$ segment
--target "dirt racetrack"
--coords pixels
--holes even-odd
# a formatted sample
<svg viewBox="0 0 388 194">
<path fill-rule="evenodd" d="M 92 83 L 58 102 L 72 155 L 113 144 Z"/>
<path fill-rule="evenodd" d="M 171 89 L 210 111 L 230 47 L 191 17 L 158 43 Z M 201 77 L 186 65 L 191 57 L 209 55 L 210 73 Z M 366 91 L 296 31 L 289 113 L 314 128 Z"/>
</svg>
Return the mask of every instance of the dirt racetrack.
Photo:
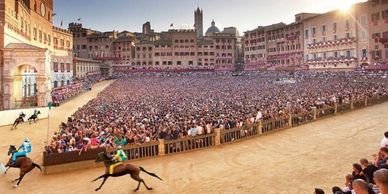
<svg viewBox="0 0 388 194">
<path fill-rule="evenodd" d="M 352 163 L 357 162 L 363 157 L 371 159 L 371 154 L 376 152 L 384 132 L 388 130 L 388 103 L 382 104 L 325 119 L 299 127 L 293 128 L 234 144 L 193 152 L 144 160 L 135 161 L 134 163 L 140 165 L 149 171 L 154 172 L 165 180 L 162 182 L 143 173 L 141 175 L 149 186 L 153 186 L 154 190 L 146 191 L 143 185 L 137 193 L 239 193 L 278 194 L 308 194 L 313 192 L 314 187 L 321 187 L 329 194 L 333 185 L 343 186 L 345 174 L 350 173 L 352 168 Z M 0 194 L 21 193 L 25 194 L 84 193 L 132 193 L 137 184 L 128 176 L 117 178 L 109 178 L 103 188 L 98 192 L 93 191 L 100 185 L 101 180 L 94 183 L 89 182 L 104 172 L 103 168 L 90 169 L 45 176 L 36 169 L 25 177 L 19 188 L 13 188 L 11 181 L 18 177 L 18 170 L 12 168 L 7 175 L 0 175 Z M 24 137 L 28 137 L 32 140 L 34 148 L 31 158 L 41 164 L 42 152 L 47 136 L 47 120 L 41 120 L 32 125 L 24 124 L 16 130 L 11 131 L 8 127 L 0 127 L 0 162 L 5 163 L 8 159 L 6 155 L 9 144 L 20 144 Z M 66 120 L 77 108 L 96 96 L 98 92 L 104 89 L 112 81 L 105 81 L 94 86 L 92 91 L 83 94 L 75 98 L 50 112 L 50 129 L 57 129 L 60 122 Z"/>
</svg>

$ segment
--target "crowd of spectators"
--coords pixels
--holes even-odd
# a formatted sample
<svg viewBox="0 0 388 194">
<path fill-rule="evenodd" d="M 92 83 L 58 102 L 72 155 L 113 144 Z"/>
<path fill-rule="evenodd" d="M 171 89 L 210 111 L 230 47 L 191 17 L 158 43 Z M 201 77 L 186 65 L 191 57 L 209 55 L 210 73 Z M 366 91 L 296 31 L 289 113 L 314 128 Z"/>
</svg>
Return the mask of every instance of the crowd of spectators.
<svg viewBox="0 0 388 194">
<path fill-rule="evenodd" d="M 75 82 L 64 86 L 58 87 L 53 89 L 52 94 L 51 92 L 52 98 L 52 102 L 54 106 L 59 106 L 61 102 L 62 102 L 72 97 L 77 95 L 82 92 L 83 88 L 83 86 L 81 82 Z"/>
<path fill-rule="evenodd" d="M 54 106 L 58 106 L 63 102 L 68 99 L 77 95 L 83 91 L 87 90 L 91 90 L 93 84 L 97 82 L 102 81 L 106 78 L 101 75 L 90 75 L 82 79 L 80 79 L 74 80 L 74 82 L 70 84 L 55 88 L 53 90 L 51 94 L 52 96 L 52 103 Z"/>
<path fill-rule="evenodd" d="M 114 147 L 118 145 L 139 144 L 161 139 L 168 140 L 211 133 L 217 128 L 228 129 L 250 124 L 260 120 L 279 119 L 286 117 L 290 114 L 306 113 L 314 106 L 321 108 L 332 106 L 336 103 L 341 104 L 367 97 L 387 95 L 387 80 L 382 73 L 350 72 L 315 72 L 301 71 L 292 73 L 286 72 L 259 72 L 245 73 L 235 77 L 230 73 L 203 72 L 199 73 L 142 73 L 114 74 L 118 79 L 99 94 L 97 98 L 90 101 L 71 116 L 66 123 L 62 123 L 59 130 L 52 139 L 51 145 L 46 148 L 50 152 L 65 152 L 75 150 L 81 150 L 87 147 Z"/>
<path fill-rule="evenodd" d="M 359 163 L 354 163 L 352 166 L 352 172 L 345 176 L 345 182 L 343 188 L 336 186 L 332 188 L 332 193 L 335 194 L 388 194 L 388 131 L 384 133 L 384 136 L 380 144 L 380 148 L 377 154 L 372 154 L 373 158 L 370 162 L 365 158 L 360 159 Z M 315 194 L 324 194 L 324 190 L 317 188 L 315 190 Z"/>
</svg>

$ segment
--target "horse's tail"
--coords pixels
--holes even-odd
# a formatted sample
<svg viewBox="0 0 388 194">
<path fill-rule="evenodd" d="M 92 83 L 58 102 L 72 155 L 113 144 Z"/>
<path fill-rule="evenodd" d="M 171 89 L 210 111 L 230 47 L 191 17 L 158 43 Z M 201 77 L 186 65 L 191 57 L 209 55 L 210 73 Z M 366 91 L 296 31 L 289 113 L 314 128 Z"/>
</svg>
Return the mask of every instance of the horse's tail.
<svg viewBox="0 0 388 194">
<path fill-rule="evenodd" d="M 34 163 L 32 164 L 34 168 L 35 167 L 38 168 L 42 173 L 42 169 L 41 166 L 37 165 L 39 164 Z"/>
<path fill-rule="evenodd" d="M 149 172 L 144 169 L 143 167 L 139 166 L 140 170 L 150 175 L 151 176 L 155 177 L 162 181 L 164 180 L 162 179 L 154 173 Z"/>
</svg>

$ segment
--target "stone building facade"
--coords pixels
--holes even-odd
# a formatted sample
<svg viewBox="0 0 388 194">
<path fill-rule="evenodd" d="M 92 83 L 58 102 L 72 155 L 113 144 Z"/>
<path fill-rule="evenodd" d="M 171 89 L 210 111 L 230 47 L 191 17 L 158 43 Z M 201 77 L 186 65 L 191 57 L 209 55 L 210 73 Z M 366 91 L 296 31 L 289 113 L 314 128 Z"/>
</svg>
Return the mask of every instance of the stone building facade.
<svg viewBox="0 0 388 194">
<path fill-rule="evenodd" d="M 0 70 L 1 74 L 0 83 L 0 110 L 34 106 L 46 106 L 51 99 L 51 89 L 56 76 L 53 68 L 55 61 L 65 63 L 72 60 L 72 46 L 73 48 L 72 34 L 66 30 L 54 27 L 52 23 L 53 5 L 53 0 L 17 0 L 5 0 L 0 2 Z M 72 69 L 66 73 L 72 74 Z"/>
<path fill-rule="evenodd" d="M 247 31 L 244 35 L 244 57 L 246 69 L 270 68 L 281 69 L 297 69 L 306 67 L 310 69 L 353 69 L 371 65 L 383 65 L 388 64 L 388 0 L 370 0 L 366 2 L 354 4 L 349 11 L 336 10 L 321 14 L 309 13 L 303 13 L 295 15 L 295 22 L 288 25 L 281 23 L 263 27 L 259 27 L 251 31 Z"/>
<path fill-rule="evenodd" d="M 102 65 L 101 61 L 94 60 L 90 59 L 74 57 L 73 62 L 73 77 L 76 78 L 81 79 L 85 78 L 90 75 L 100 75 L 101 73 L 101 65 Z"/>
<path fill-rule="evenodd" d="M 368 21 L 370 31 L 369 33 L 370 55 L 368 55 L 370 59 L 370 65 L 379 65 L 384 64 L 388 65 L 388 0 L 369 0 L 368 3 L 369 23 Z"/>
</svg>

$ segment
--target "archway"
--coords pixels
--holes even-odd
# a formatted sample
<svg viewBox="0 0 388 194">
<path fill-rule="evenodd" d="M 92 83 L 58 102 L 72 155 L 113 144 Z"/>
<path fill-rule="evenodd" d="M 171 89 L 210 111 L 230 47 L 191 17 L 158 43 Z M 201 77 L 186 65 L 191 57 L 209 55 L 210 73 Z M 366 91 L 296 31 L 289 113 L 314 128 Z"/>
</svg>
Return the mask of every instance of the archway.
<svg viewBox="0 0 388 194">
<path fill-rule="evenodd" d="M 21 65 L 17 67 L 13 73 L 13 91 L 14 91 L 13 95 L 15 108 L 21 108 L 36 107 L 37 105 L 37 94 L 38 90 L 37 85 L 37 70 L 34 66 L 28 65 Z"/>
</svg>

